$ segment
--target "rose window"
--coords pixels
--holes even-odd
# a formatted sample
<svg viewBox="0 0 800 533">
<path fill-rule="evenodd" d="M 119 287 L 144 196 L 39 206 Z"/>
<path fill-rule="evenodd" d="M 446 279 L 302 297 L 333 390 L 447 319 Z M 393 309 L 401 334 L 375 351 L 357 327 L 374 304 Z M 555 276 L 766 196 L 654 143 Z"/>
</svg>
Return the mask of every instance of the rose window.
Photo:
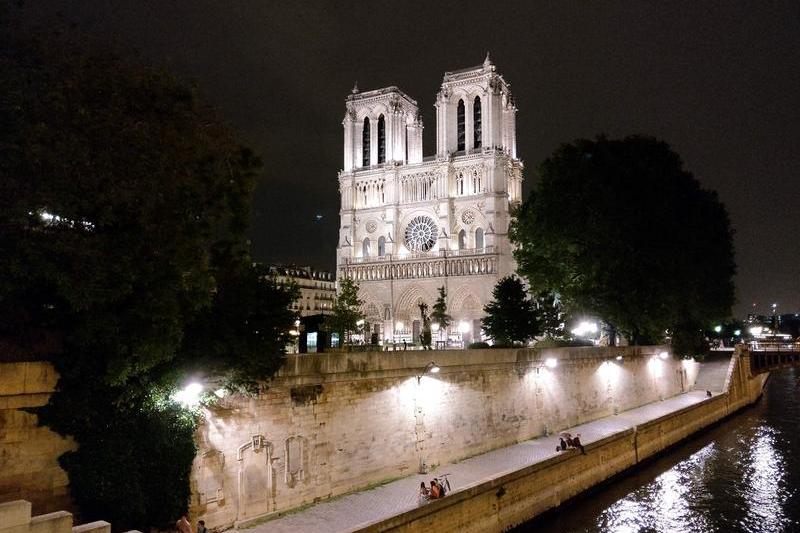
<svg viewBox="0 0 800 533">
<path fill-rule="evenodd" d="M 465 210 L 462 214 L 462 222 L 467 225 L 469 225 L 473 223 L 475 219 L 475 217 L 474 213 L 470 210 Z"/>
<path fill-rule="evenodd" d="M 377 223 L 373 220 L 371 220 L 367 222 L 366 227 L 367 232 L 372 233 L 376 232 L 377 227 Z"/>
<path fill-rule="evenodd" d="M 428 217 L 424 216 L 419 216 L 412 219 L 406 227 L 405 232 L 405 243 L 409 250 L 416 251 L 428 251 L 433 248 L 438 234 L 437 227 L 434 221 Z"/>
</svg>

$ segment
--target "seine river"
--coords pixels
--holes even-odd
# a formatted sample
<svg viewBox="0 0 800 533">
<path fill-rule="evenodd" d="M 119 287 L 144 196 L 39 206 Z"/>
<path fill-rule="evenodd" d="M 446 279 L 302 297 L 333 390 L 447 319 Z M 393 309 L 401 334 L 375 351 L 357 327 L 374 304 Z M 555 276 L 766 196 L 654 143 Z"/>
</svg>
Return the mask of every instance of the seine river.
<svg viewBox="0 0 800 533">
<path fill-rule="evenodd" d="M 772 373 L 763 397 L 754 407 L 745 410 L 715 427 L 702 433 L 634 472 L 553 512 L 520 527 L 518 531 L 556 532 L 800 532 L 800 371 L 793 369 Z"/>
</svg>

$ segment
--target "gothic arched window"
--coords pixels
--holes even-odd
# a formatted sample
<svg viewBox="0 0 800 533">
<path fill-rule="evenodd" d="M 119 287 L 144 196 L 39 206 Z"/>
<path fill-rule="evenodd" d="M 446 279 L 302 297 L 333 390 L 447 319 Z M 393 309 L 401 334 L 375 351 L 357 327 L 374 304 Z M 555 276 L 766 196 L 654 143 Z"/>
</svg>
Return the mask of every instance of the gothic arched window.
<svg viewBox="0 0 800 533">
<path fill-rule="evenodd" d="M 362 166 L 370 166 L 370 122 L 368 117 L 365 117 L 364 120 L 362 138 Z"/>
<path fill-rule="evenodd" d="M 385 120 L 383 115 L 380 115 L 378 119 L 378 164 L 385 163 L 386 157 L 386 150 L 385 127 Z"/>
<path fill-rule="evenodd" d="M 477 228 L 475 232 L 475 247 L 478 249 L 483 249 L 484 247 L 484 233 L 482 229 L 483 228 Z"/>
<path fill-rule="evenodd" d="M 473 105 L 473 117 L 474 131 L 473 144 L 474 148 L 481 148 L 482 144 L 482 114 L 480 97 L 476 96 Z"/>
<path fill-rule="evenodd" d="M 378 240 L 378 256 L 381 257 L 385 256 L 385 238 L 386 237 L 380 236 Z"/>
<path fill-rule="evenodd" d="M 362 256 L 365 257 L 369 257 L 370 253 L 370 240 L 369 238 L 365 238 L 362 244 Z"/>
<path fill-rule="evenodd" d="M 459 250 L 462 250 L 466 248 L 466 231 L 463 229 L 459 232 L 458 237 L 458 244 Z"/>
<path fill-rule="evenodd" d="M 457 106 L 457 151 L 465 151 L 465 106 L 464 101 L 460 99 Z"/>
</svg>

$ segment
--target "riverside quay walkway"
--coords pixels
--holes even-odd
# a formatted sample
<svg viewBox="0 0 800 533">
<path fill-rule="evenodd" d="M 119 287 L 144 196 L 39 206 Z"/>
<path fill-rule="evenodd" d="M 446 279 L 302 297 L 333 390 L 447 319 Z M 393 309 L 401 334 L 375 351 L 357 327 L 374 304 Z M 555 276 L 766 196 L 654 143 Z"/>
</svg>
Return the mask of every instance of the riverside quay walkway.
<svg viewBox="0 0 800 533">
<path fill-rule="evenodd" d="M 454 464 L 441 465 L 431 473 L 414 475 L 371 489 L 343 496 L 311 506 L 299 511 L 252 526 L 245 531 L 256 533 L 348 532 L 366 529 L 375 531 L 385 529 L 378 524 L 390 518 L 431 503 L 420 503 L 418 496 L 421 481 L 428 482 L 434 477 L 443 473 L 448 473 L 452 491 L 443 499 L 457 497 L 460 492 L 562 454 L 578 456 L 581 452 L 575 449 L 557 453 L 558 434 L 534 439 L 479 455 Z M 696 390 L 564 430 L 574 435 L 580 433 L 582 444 L 588 448 L 591 443 L 628 430 L 691 406 L 712 400 L 721 393 L 713 392 L 710 398 L 706 390 Z M 726 368 L 730 357 L 723 363 Z"/>
</svg>

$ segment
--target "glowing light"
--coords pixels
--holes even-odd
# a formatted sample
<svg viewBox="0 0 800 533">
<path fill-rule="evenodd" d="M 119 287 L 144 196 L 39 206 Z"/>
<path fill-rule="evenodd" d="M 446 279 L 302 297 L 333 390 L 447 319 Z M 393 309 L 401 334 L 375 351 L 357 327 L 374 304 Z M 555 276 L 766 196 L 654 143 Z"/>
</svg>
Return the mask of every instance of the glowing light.
<svg viewBox="0 0 800 533">
<path fill-rule="evenodd" d="M 741 334 L 741 330 L 739 329 L 737 329 L 733 332 L 735 336 L 740 336 Z"/>
<path fill-rule="evenodd" d="M 570 332 L 574 335 L 581 337 L 591 335 L 597 333 L 598 329 L 597 323 L 588 321 L 583 321 Z"/>
<path fill-rule="evenodd" d="M 623 356 L 621 355 L 617 355 L 615 359 L 618 361 L 622 361 L 623 360 Z"/>
<path fill-rule="evenodd" d="M 440 327 L 441 326 L 437 323 L 432 323 L 431 326 L 431 331 L 435 333 L 439 331 Z"/>
<path fill-rule="evenodd" d="M 459 332 L 463 334 L 463 333 L 467 333 L 470 331 L 471 327 L 469 323 L 465 321 L 461 321 L 459 324 Z"/>
<path fill-rule="evenodd" d="M 356 322 L 357 327 L 358 326 L 363 326 L 365 322 L 363 319 L 361 319 Z"/>
<path fill-rule="evenodd" d="M 404 323 L 401 321 L 397 321 L 395 327 L 396 331 L 402 331 L 404 328 Z"/>
<path fill-rule="evenodd" d="M 187 407 L 194 407 L 198 405 L 200 400 L 200 395 L 203 390 L 203 386 L 199 383 L 194 382 L 189 384 L 185 387 L 172 395 L 173 400 Z"/>
<path fill-rule="evenodd" d="M 714 330 L 716 333 L 720 333 L 722 330 L 722 326 L 720 325 L 718 325 L 714 327 Z"/>
<path fill-rule="evenodd" d="M 749 333 L 752 335 L 756 336 L 761 334 L 764 328 L 760 326 L 756 326 L 749 328 Z"/>
<path fill-rule="evenodd" d="M 551 369 L 556 367 L 558 363 L 557 359 L 552 357 L 550 357 L 545 360 L 545 364 L 548 368 L 552 368 Z"/>
<path fill-rule="evenodd" d="M 658 354 L 659 356 L 662 360 L 666 360 L 669 356 L 668 352 L 664 351 L 663 351 Z"/>
<path fill-rule="evenodd" d="M 293 329 L 289 331 L 290 335 L 294 336 L 298 336 L 300 331 Z"/>
</svg>

